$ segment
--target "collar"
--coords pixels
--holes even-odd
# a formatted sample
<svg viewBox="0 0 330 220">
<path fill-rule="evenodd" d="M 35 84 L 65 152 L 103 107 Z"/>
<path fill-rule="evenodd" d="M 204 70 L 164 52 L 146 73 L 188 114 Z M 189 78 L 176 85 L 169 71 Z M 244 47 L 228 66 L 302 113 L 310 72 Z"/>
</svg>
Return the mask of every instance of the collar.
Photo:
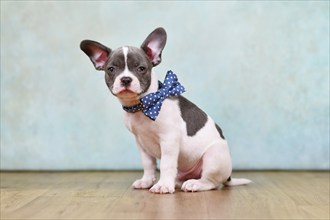
<svg viewBox="0 0 330 220">
<path fill-rule="evenodd" d="M 160 81 L 158 81 L 159 87 L 157 91 L 153 93 L 151 93 L 141 98 L 139 104 L 132 106 L 123 106 L 123 108 L 126 112 L 133 113 L 140 111 L 141 111 L 148 117 L 152 120 L 156 120 L 157 116 L 158 116 L 162 106 L 163 101 L 167 98 L 171 96 L 177 96 L 185 92 L 185 88 L 179 83 L 176 74 L 171 71 L 168 71 L 162 84 Z"/>
</svg>

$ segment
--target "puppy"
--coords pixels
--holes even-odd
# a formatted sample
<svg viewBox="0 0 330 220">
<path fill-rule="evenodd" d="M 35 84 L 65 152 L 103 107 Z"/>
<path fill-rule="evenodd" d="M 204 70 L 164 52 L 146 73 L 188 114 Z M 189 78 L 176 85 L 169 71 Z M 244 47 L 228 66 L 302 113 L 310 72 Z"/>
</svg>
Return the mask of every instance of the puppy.
<svg viewBox="0 0 330 220">
<path fill-rule="evenodd" d="M 140 152 L 144 171 L 142 178 L 135 181 L 132 186 L 136 189 L 148 189 L 154 193 L 174 193 L 176 184 L 185 192 L 205 191 L 217 188 L 222 184 L 229 186 L 248 184 L 251 180 L 231 178 L 232 164 L 227 142 L 220 127 L 203 111 L 194 104 L 181 95 L 185 90 L 178 80 L 176 74 L 169 70 L 163 83 L 159 82 L 152 68 L 161 63 L 162 51 L 166 43 L 167 35 L 163 28 L 157 28 L 145 39 L 140 48 L 127 46 L 113 50 L 97 42 L 89 40 L 82 41 L 80 45 L 81 50 L 89 57 L 96 69 L 105 72 L 105 81 L 112 94 L 118 98 L 125 112 L 124 121 L 128 130 L 134 134 L 138 148 Z M 160 180 L 156 183 L 156 159 L 160 159 Z"/>
</svg>

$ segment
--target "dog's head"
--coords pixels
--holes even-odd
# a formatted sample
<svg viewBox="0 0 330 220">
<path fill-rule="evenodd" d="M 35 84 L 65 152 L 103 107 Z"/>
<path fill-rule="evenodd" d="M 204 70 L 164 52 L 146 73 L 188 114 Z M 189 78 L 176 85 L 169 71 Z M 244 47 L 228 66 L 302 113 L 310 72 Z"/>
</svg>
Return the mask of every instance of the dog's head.
<svg viewBox="0 0 330 220">
<path fill-rule="evenodd" d="M 128 46 L 126 46 L 113 50 L 97 42 L 89 40 L 85 40 L 81 42 L 80 47 L 92 62 L 97 70 L 101 70 L 105 72 L 105 81 L 112 94 L 118 97 L 121 101 L 138 100 L 141 95 L 147 91 L 151 83 L 151 75 L 152 68 L 161 62 L 161 54 L 166 42 L 166 31 L 162 28 L 157 28 L 151 33 L 149 35 L 142 44 L 140 48 Z"/>
</svg>

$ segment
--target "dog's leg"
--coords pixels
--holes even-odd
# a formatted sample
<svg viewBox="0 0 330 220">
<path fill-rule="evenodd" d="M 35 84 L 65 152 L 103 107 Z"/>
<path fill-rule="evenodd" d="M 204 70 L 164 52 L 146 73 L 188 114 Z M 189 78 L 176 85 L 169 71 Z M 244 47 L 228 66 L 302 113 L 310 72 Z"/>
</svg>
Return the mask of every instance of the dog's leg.
<svg viewBox="0 0 330 220">
<path fill-rule="evenodd" d="M 156 167 L 157 167 L 156 163 L 156 159 L 147 154 L 140 146 L 138 142 L 139 149 L 144 170 L 144 173 L 142 178 L 137 180 L 132 184 L 133 188 L 138 189 L 148 189 L 155 183 L 156 179 Z"/>
<path fill-rule="evenodd" d="M 166 138 L 166 142 L 165 140 L 161 145 L 161 150 L 160 175 L 160 179 L 150 190 L 150 192 L 157 193 L 174 193 L 175 191 L 175 181 L 177 173 L 177 167 L 178 161 L 179 149 L 178 142 L 179 144 L 178 138 L 174 138 L 173 137 L 169 138 Z"/>
<path fill-rule="evenodd" d="M 202 174 L 201 179 L 191 179 L 184 182 L 181 189 L 184 191 L 189 192 L 202 191 L 209 190 L 217 188 L 220 184 L 225 182 L 230 177 L 232 169 L 231 158 L 230 160 L 230 155 L 227 144 L 218 142 L 209 147 L 203 156 Z"/>
</svg>

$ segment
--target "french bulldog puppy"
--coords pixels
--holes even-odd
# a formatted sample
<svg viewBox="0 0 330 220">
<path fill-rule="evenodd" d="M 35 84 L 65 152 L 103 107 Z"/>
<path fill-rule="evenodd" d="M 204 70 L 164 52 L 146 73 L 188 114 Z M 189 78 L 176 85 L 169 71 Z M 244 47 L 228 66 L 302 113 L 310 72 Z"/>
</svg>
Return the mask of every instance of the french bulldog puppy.
<svg viewBox="0 0 330 220">
<path fill-rule="evenodd" d="M 160 64 L 162 52 L 166 43 L 167 35 L 163 28 L 157 28 L 145 39 L 140 48 L 129 46 L 124 46 L 114 50 L 97 42 L 89 40 L 82 41 L 80 45 L 81 50 L 89 57 L 96 69 L 105 72 L 105 81 L 112 94 L 118 98 L 124 110 L 124 122 L 129 131 L 134 134 L 138 148 L 140 152 L 144 171 L 142 178 L 135 181 L 132 186 L 136 189 L 148 189 L 154 193 L 174 193 L 176 185 L 186 192 L 204 191 L 214 189 L 223 184 L 227 186 L 242 185 L 252 182 L 246 179 L 237 179 L 231 178 L 232 168 L 232 162 L 227 142 L 220 127 L 203 111 L 194 104 L 181 95 L 186 89 L 179 83 L 177 77 L 172 71 L 168 71 L 164 83 L 159 82 L 152 68 Z M 160 159 L 160 180 L 156 182 L 156 159 Z"/>
</svg>

